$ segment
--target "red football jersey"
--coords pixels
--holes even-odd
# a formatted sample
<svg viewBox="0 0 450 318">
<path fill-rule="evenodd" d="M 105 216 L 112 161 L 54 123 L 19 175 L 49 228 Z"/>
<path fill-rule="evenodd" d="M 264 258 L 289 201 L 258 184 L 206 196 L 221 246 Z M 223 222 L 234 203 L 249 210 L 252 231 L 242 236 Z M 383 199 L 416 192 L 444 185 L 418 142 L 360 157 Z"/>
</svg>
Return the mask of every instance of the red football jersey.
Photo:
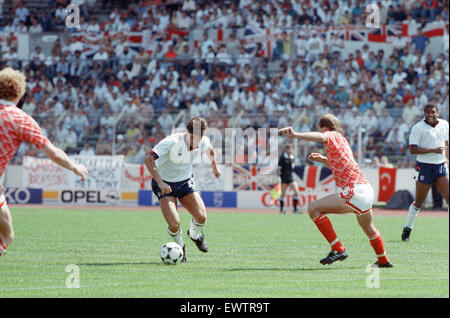
<svg viewBox="0 0 450 318">
<path fill-rule="evenodd" d="M 19 108 L 15 106 L 12 102 L 4 100 L 0 100 L 0 178 L 3 174 L 7 165 L 12 158 L 22 142 L 27 142 L 33 144 L 38 149 L 44 147 L 49 141 L 42 132 L 39 126 L 33 118 L 32 118 Z"/>
<path fill-rule="evenodd" d="M 353 156 L 352 150 L 346 138 L 336 131 L 327 131 L 325 134 L 327 138 L 326 147 L 326 151 L 329 165 L 335 178 L 336 185 L 342 189 L 348 186 L 353 187 L 354 184 L 366 184 L 368 182 L 362 174 L 358 165 Z"/>
</svg>

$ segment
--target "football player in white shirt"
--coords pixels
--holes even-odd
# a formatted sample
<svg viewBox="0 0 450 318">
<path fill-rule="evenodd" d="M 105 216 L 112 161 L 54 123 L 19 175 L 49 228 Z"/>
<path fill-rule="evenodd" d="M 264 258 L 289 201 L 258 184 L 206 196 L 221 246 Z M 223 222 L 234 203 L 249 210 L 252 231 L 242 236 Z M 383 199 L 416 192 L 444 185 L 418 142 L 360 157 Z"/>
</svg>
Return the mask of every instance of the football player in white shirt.
<svg viewBox="0 0 450 318">
<path fill-rule="evenodd" d="M 180 218 L 178 213 L 177 198 L 192 216 L 189 229 L 187 233 L 188 237 L 195 242 L 199 250 L 205 253 L 209 250 L 201 230 L 206 223 L 207 217 L 205 205 L 195 185 L 192 175 L 192 164 L 200 160 L 203 153 L 207 154 L 212 165 L 214 177 L 219 178 L 221 173 L 215 160 L 214 151 L 209 139 L 205 134 L 207 129 L 207 123 L 205 119 L 200 117 L 193 117 L 186 126 L 187 132 L 173 134 L 160 141 L 146 157 L 145 164 L 153 178 L 152 183 L 152 190 L 158 198 L 163 215 L 168 225 L 168 234 L 185 250 L 185 246 L 182 236 L 182 230 L 180 224 Z M 182 262 L 186 262 L 186 256 L 184 252 Z"/>
<path fill-rule="evenodd" d="M 420 210 L 429 192 L 430 188 L 434 185 L 444 198 L 448 205 L 449 199 L 449 186 L 448 169 L 447 165 L 449 157 L 449 125 L 447 121 L 442 119 L 438 119 L 439 114 L 437 105 L 429 103 L 425 105 L 424 112 L 425 118 L 412 127 L 409 139 L 409 146 L 411 154 L 417 154 L 417 162 L 414 177 L 416 184 L 416 190 L 415 201 L 410 205 L 407 220 L 402 233 L 401 237 L 403 241 L 409 241 L 410 234 L 412 230 L 414 221 Z"/>
</svg>

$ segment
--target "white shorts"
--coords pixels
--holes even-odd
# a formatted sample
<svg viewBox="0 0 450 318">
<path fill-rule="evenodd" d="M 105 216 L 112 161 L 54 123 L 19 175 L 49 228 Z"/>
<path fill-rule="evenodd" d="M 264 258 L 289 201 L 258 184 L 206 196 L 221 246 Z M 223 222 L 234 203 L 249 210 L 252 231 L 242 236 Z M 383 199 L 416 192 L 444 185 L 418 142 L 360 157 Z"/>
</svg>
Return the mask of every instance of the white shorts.
<svg viewBox="0 0 450 318">
<path fill-rule="evenodd" d="M 346 200 L 345 204 L 352 208 L 357 215 L 361 215 L 369 212 L 373 206 L 374 198 L 374 192 L 372 186 L 368 183 L 366 184 L 356 184 L 352 187 L 347 187 L 338 191 L 340 197 Z"/>
<path fill-rule="evenodd" d="M 5 196 L 4 195 L 4 189 L 2 185 L 0 183 L 0 208 L 5 204 L 6 200 Z"/>
</svg>

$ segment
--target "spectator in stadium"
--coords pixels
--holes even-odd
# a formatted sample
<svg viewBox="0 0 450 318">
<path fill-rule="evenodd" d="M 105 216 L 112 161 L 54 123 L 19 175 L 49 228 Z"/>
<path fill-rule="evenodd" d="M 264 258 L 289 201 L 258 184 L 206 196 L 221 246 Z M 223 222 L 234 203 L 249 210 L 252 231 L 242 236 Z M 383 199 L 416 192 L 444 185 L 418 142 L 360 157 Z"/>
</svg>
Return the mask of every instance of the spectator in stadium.
<svg viewBox="0 0 450 318">
<path fill-rule="evenodd" d="M 30 11 L 25 7 L 23 2 L 21 0 L 17 5 L 17 6 L 14 11 L 13 9 L 14 15 L 14 25 L 17 26 L 21 22 L 25 23 L 27 21 L 29 14 L 30 16 Z"/>
<path fill-rule="evenodd" d="M 96 144 L 95 151 L 95 155 L 111 155 L 112 151 L 111 150 L 111 144 L 110 146 L 103 137 L 100 137 L 97 142 Z"/>
<path fill-rule="evenodd" d="M 42 33 L 43 31 L 42 25 L 40 24 L 39 23 L 38 19 L 34 18 L 33 20 L 32 18 L 32 23 L 28 30 L 28 32 L 32 34 L 35 33 Z"/>
<path fill-rule="evenodd" d="M 89 122 L 86 116 L 82 107 L 79 107 L 77 113 L 73 116 L 71 120 L 71 124 L 73 128 L 77 135 L 77 140 L 80 141 L 83 139 L 85 133 L 85 129 L 90 126 Z"/>
<path fill-rule="evenodd" d="M 406 143 L 406 139 L 405 138 L 399 129 L 399 125 L 395 124 L 393 128 L 387 135 L 383 149 L 383 153 L 387 154 L 396 155 L 401 155 L 404 149 Z"/>
<path fill-rule="evenodd" d="M 418 34 L 413 38 L 411 42 L 414 46 L 414 50 L 420 50 L 423 55 L 425 52 L 426 47 L 430 42 L 429 38 L 425 35 L 422 32 L 422 28 L 419 28 L 418 30 Z"/>
<path fill-rule="evenodd" d="M 95 155 L 95 151 L 92 148 L 89 143 L 85 143 L 83 146 L 82 150 L 79 153 L 79 155 L 88 156 L 93 156 Z"/>
<path fill-rule="evenodd" d="M 74 129 L 70 126 L 69 128 L 68 126 L 68 133 L 65 140 L 66 141 L 61 144 L 62 149 L 68 152 L 72 152 L 76 151 L 77 148 L 78 138 L 77 134 Z"/>
</svg>

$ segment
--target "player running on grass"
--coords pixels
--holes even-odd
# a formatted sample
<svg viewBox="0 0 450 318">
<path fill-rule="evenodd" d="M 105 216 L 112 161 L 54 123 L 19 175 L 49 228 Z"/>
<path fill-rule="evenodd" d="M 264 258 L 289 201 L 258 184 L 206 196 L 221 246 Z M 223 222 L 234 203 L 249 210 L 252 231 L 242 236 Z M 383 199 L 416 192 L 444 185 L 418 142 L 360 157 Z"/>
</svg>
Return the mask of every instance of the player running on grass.
<svg viewBox="0 0 450 318">
<path fill-rule="evenodd" d="M 0 178 L 4 173 L 9 162 L 12 158 L 22 142 L 27 142 L 33 144 L 37 149 L 41 149 L 50 159 L 59 165 L 72 171 L 84 181 L 88 174 L 87 170 L 83 165 L 79 165 L 72 162 L 65 152 L 53 145 L 43 134 L 37 123 L 28 115 L 16 106 L 24 94 L 26 85 L 26 79 L 23 73 L 11 68 L 6 68 L 0 71 Z M 11 214 L 6 202 L 2 185 L 0 183 L 0 256 L 4 253 L 13 240 L 14 236 Z"/>
<path fill-rule="evenodd" d="M 293 202 L 294 209 L 293 212 L 295 214 L 300 214 L 297 208 L 299 191 L 297 182 L 293 180 L 294 156 L 294 149 L 292 145 L 286 145 L 285 150 L 280 157 L 278 163 L 278 174 L 280 178 L 281 182 L 281 193 L 279 201 L 280 203 L 280 214 L 286 214 L 284 207 L 285 203 L 285 198 L 287 190 L 290 187 L 294 193 Z"/>
<path fill-rule="evenodd" d="M 192 175 L 192 163 L 198 159 L 205 151 L 211 161 L 214 177 L 219 178 L 221 174 L 214 157 L 214 150 L 209 139 L 205 134 L 208 125 L 204 118 L 194 117 L 187 125 L 187 132 L 173 134 L 160 141 L 146 157 L 145 163 L 152 177 L 152 190 L 159 200 L 162 213 L 168 225 L 168 234 L 185 250 L 185 246 L 182 236 L 182 230 L 180 226 L 180 218 L 178 213 L 177 198 L 192 216 L 187 234 L 189 238 L 195 242 L 199 250 L 205 253 L 209 250 L 202 231 L 207 220 L 206 207 L 195 185 Z M 186 262 L 186 253 L 184 253 L 182 262 Z"/>
<path fill-rule="evenodd" d="M 354 158 L 350 145 L 344 136 L 344 132 L 337 117 L 331 114 L 326 114 L 319 119 L 318 126 L 319 132 L 312 132 L 296 133 L 291 126 L 279 130 L 284 136 L 322 143 L 325 145 L 327 157 L 315 152 L 309 155 L 308 160 L 319 162 L 330 168 L 333 173 L 337 187 L 339 188 L 338 193 L 327 196 L 310 204 L 308 208 L 308 214 L 329 243 L 332 249 L 328 256 L 319 262 L 324 265 L 333 263 L 338 260 L 342 261 L 348 257 L 348 253 L 338 238 L 329 219 L 325 214 L 334 213 L 338 214 L 352 212 L 356 214 L 358 223 L 369 238 L 370 243 L 374 250 L 378 259 L 373 265 L 377 267 L 392 267 L 387 257 L 380 232 L 376 229 L 373 223 L 372 208 L 374 193 L 371 186 L 362 174 Z"/>
<path fill-rule="evenodd" d="M 413 177 L 416 182 L 416 190 L 415 201 L 410 205 L 406 222 L 401 237 L 402 241 L 409 241 L 410 234 L 412 230 L 414 222 L 431 188 L 434 184 L 448 204 L 449 200 L 449 182 L 448 173 L 445 161 L 449 159 L 449 152 L 448 148 L 449 142 L 449 125 L 447 121 L 442 119 L 438 119 L 439 114 L 437 106 L 433 104 L 427 104 L 424 108 L 424 119 L 419 122 L 412 127 L 409 139 L 409 146 L 411 154 L 417 154 L 417 162 L 415 172 Z"/>
</svg>

